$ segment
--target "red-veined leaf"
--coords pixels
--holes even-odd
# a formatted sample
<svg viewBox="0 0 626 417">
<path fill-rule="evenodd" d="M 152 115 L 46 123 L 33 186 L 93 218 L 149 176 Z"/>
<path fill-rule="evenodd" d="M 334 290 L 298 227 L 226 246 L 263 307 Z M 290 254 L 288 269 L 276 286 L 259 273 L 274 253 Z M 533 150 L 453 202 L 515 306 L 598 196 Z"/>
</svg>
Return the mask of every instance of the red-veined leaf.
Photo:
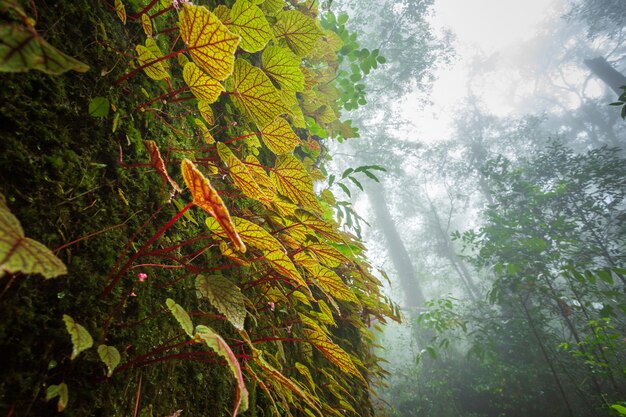
<svg viewBox="0 0 626 417">
<path fill-rule="evenodd" d="M 243 330 L 246 314 L 246 310 L 244 302 L 244 297 L 239 287 L 228 279 L 221 275 L 209 275 L 211 276 L 197 275 L 195 283 L 195 288 L 201 296 L 208 299 L 211 304 L 216 307 L 219 312 L 225 315 L 229 322 L 238 330 Z"/>
<path fill-rule="evenodd" d="M 210 103 L 199 99 L 198 104 L 198 109 L 203 118 L 209 125 L 213 125 L 215 122 L 214 115 L 212 110 L 210 106 Z"/>
<path fill-rule="evenodd" d="M 193 203 L 197 205 L 215 218 L 236 248 L 242 253 L 246 251 L 245 245 L 237 233 L 236 229 L 232 223 L 229 213 L 221 198 L 212 186 L 209 181 L 194 165 L 191 161 L 185 158 L 182 162 L 182 169 L 183 177 L 187 186 L 191 191 L 193 198 Z"/>
<path fill-rule="evenodd" d="M 281 89 L 296 92 L 302 92 L 304 88 L 304 76 L 300 68 L 300 60 L 293 55 L 290 50 L 277 46 L 271 45 L 266 47 L 262 54 L 262 63 L 266 73 L 275 81 L 280 85 Z"/>
<path fill-rule="evenodd" d="M 316 21 L 296 10 L 287 10 L 279 13 L 277 22 L 273 27 L 274 33 L 277 39 L 284 40 L 294 53 L 299 56 L 305 56 L 313 50 L 319 39 L 323 34 L 316 24 Z"/>
<path fill-rule="evenodd" d="M 265 125 L 273 120 L 281 114 L 288 113 L 289 110 L 282 101 L 281 96 L 271 82 L 267 75 L 260 69 L 255 67 L 243 59 L 236 59 L 233 77 L 233 90 L 232 95 L 233 101 L 238 108 L 247 114 L 256 123 L 259 128 Z"/>
<path fill-rule="evenodd" d="M 261 129 L 261 137 L 266 146 L 274 153 L 278 155 L 292 152 L 300 143 L 299 137 L 295 134 L 287 121 L 281 117 L 277 117 L 276 119 Z"/>
<path fill-rule="evenodd" d="M 192 92 L 198 99 L 208 103 L 214 103 L 219 97 L 224 88 L 220 82 L 207 75 L 193 62 L 188 62 L 185 66 L 183 72 L 183 78 L 190 88 Z"/>
<path fill-rule="evenodd" d="M 352 361 L 349 355 L 339 346 L 334 343 L 325 335 L 319 332 L 305 329 L 303 330 L 306 335 L 309 342 L 314 346 L 331 362 L 344 372 L 355 376 L 365 383 L 367 383 Z"/>
<path fill-rule="evenodd" d="M 125 7 L 121 0 L 115 0 L 114 3 L 116 13 L 120 19 L 123 24 L 125 25 L 127 18 Z"/>
<path fill-rule="evenodd" d="M 270 175 L 280 193 L 305 208 L 318 212 L 322 212 L 321 206 L 315 195 L 313 188 L 313 183 L 311 178 L 300 161 L 299 162 L 293 154 L 285 154 L 278 157 L 275 168 Z"/>
<path fill-rule="evenodd" d="M 180 33 L 194 61 L 208 74 L 218 80 L 223 80 L 231 74 L 233 69 L 235 51 L 240 41 L 239 36 L 229 31 L 216 16 L 203 6 L 184 4 L 179 16 Z"/>
<path fill-rule="evenodd" d="M 334 271 L 331 270 L 322 266 L 317 266 L 312 268 L 312 273 L 320 288 L 336 299 L 357 303 L 358 303 L 358 299 L 353 292 Z"/>
<path fill-rule="evenodd" d="M 195 340 L 202 341 L 210 348 L 225 359 L 236 381 L 236 400 L 233 412 L 233 417 L 240 413 L 245 412 L 248 407 L 248 392 L 243 379 L 240 365 L 235 355 L 231 349 L 221 336 L 208 327 L 203 325 L 197 325 L 195 332 Z"/>
<path fill-rule="evenodd" d="M 145 46 L 141 45 L 137 45 L 136 50 L 138 54 L 137 60 L 140 66 L 148 65 L 143 68 L 143 69 L 146 74 L 152 79 L 156 80 L 160 80 L 168 77 L 169 75 L 162 65 L 162 62 L 155 62 L 157 58 L 152 51 Z"/>
<path fill-rule="evenodd" d="M 203 138 L 204 142 L 208 144 L 212 144 L 215 143 L 215 140 L 206 126 L 202 120 L 196 118 L 194 121 L 196 125 L 200 131 Z"/>
<path fill-rule="evenodd" d="M 151 164 L 154 168 L 172 187 L 177 192 L 181 194 L 182 190 L 176 181 L 173 180 L 168 174 L 166 169 L 165 164 L 162 158 L 156 142 L 149 140 L 145 140 L 144 144 L 148 151 L 151 159 Z"/>
<path fill-rule="evenodd" d="M 287 255 L 282 250 L 278 249 L 266 250 L 263 250 L 264 258 L 277 272 L 293 281 L 297 287 L 302 286 L 308 290 L 308 286 Z"/>
<path fill-rule="evenodd" d="M 141 19 L 142 27 L 146 36 L 151 37 L 152 37 L 153 31 L 152 21 L 147 13 L 145 13 L 141 15 Z"/>
<path fill-rule="evenodd" d="M 241 42 L 240 47 L 247 52 L 257 52 L 263 49 L 269 40 L 273 38 L 272 30 L 263 13 L 258 7 L 248 0 L 237 0 L 231 9 L 229 18 L 230 22 L 228 26 L 233 32 L 238 33 L 241 37 Z"/>
<path fill-rule="evenodd" d="M 262 199 L 264 196 L 263 192 L 258 185 L 248 170 L 247 166 L 240 161 L 224 143 L 218 141 L 217 148 L 220 159 L 228 166 L 230 176 L 233 180 L 234 184 L 247 196 L 254 199 Z"/>
</svg>

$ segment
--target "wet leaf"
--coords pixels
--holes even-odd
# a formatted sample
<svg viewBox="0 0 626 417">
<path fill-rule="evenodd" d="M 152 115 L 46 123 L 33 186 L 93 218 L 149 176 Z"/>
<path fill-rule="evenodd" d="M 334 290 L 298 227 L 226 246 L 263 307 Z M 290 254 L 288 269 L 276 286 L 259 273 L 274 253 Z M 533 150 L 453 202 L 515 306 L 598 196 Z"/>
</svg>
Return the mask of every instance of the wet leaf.
<svg viewBox="0 0 626 417">
<path fill-rule="evenodd" d="M 193 337 L 193 324 L 191 319 L 189 315 L 182 306 L 181 306 L 171 299 L 169 297 L 166 301 L 167 307 L 189 337 Z"/>
<path fill-rule="evenodd" d="M 90 334 L 85 328 L 74 321 L 73 318 L 68 315 L 63 315 L 63 319 L 65 323 L 67 331 L 70 334 L 73 347 L 72 353 L 70 359 L 72 360 L 76 358 L 81 352 L 93 346 L 93 340 Z"/>
<path fill-rule="evenodd" d="M 239 36 L 229 31 L 216 16 L 203 6 L 197 6 L 189 4 L 184 4 L 179 16 L 180 33 L 194 61 L 210 76 L 218 80 L 224 80 L 233 72 L 234 54 L 240 41 Z"/>
<path fill-rule="evenodd" d="M 111 377 L 114 370 L 120 362 L 121 358 L 119 351 L 115 347 L 111 346 L 104 345 L 100 345 L 97 350 L 99 355 L 100 359 L 104 362 L 108 369 L 107 377 Z"/>
<path fill-rule="evenodd" d="M 145 140 L 144 144 L 149 153 L 151 161 L 151 164 L 154 168 L 164 180 L 168 182 L 176 192 L 181 193 L 182 190 L 176 181 L 173 180 L 168 174 L 166 169 L 165 164 L 162 158 L 156 142 L 149 140 Z"/>
<path fill-rule="evenodd" d="M 281 114 L 289 113 L 289 110 L 282 101 L 280 95 L 267 76 L 262 70 L 253 66 L 243 59 L 236 59 L 233 77 L 233 90 L 232 95 L 235 105 L 244 112 L 256 123 L 259 128 L 266 125 Z"/>
<path fill-rule="evenodd" d="M 247 166 L 240 161 L 225 144 L 218 142 L 217 144 L 217 148 L 220 159 L 228 166 L 230 176 L 233 180 L 234 184 L 238 188 L 247 196 L 254 199 L 260 199 L 265 196 L 248 170 Z"/>
<path fill-rule="evenodd" d="M 275 168 L 271 173 L 271 177 L 279 192 L 294 202 L 299 204 L 303 207 L 318 212 L 322 212 L 321 206 L 315 195 L 313 188 L 313 183 L 311 178 L 300 161 L 299 162 L 293 154 L 286 154 L 278 157 Z"/>
<path fill-rule="evenodd" d="M 146 47 L 142 45 L 137 45 L 136 50 L 138 54 L 137 60 L 140 66 L 148 65 L 143 68 L 143 69 L 147 76 L 155 80 L 160 80 L 168 77 L 169 75 L 165 69 L 160 61 L 156 62 L 157 58 L 151 50 Z"/>
<path fill-rule="evenodd" d="M 191 161 L 185 158 L 182 162 L 182 167 L 183 177 L 187 186 L 190 190 L 193 196 L 193 203 L 206 211 L 215 218 L 236 248 L 242 253 L 246 251 L 245 245 L 239 236 L 233 224 L 228 211 L 221 198 L 212 186 L 209 181 L 194 165 Z"/>
<path fill-rule="evenodd" d="M 69 399 L 69 395 L 68 386 L 64 383 L 60 383 L 62 384 L 48 386 L 46 393 L 46 402 L 54 398 L 59 397 L 57 404 L 57 410 L 60 414 L 67 406 Z"/>
<path fill-rule="evenodd" d="M 195 288 L 202 297 L 207 298 L 212 305 L 215 306 L 220 313 L 225 315 L 229 322 L 238 330 L 243 330 L 246 313 L 243 295 L 239 287 L 226 278 L 221 275 L 209 275 L 211 276 L 197 275 L 195 283 Z"/>
<path fill-rule="evenodd" d="M 27 274 L 41 274 L 47 279 L 67 274 L 67 268 L 61 260 L 52 253 L 47 247 L 35 240 L 25 237 L 22 227 L 18 219 L 12 214 L 4 203 L 4 196 L 0 195 L 1 202 L 0 207 L 0 278 L 5 272 L 14 273 L 21 272 Z"/>
<path fill-rule="evenodd" d="M 183 72 L 183 77 L 185 81 L 190 88 L 193 94 L 200 100 L 208 104 L 216 102 L 224 88 L 220 82 L 207 75 L 193 62 L 188 62 L 185 66 Z"/>
<path fill-rule="evenodd" d="M 248 392 L 245 385 L 240 365 L 231 349 L 221 336 L 208 327 L 203 325 L 196 326 L 195 340 L 204 341 L 206 345 L 226 360 L 232 373 L 236 380 L 236 397 L 235 406 L 233 412 L 233 417 L 246 411 L 248 407 Z"/>
<path fill-rule="evenodd" d="M 261 137 L 266 146 L 274 153 L 278 155 L 292 152 L 300 143 L 299 137 L 295 134 L 287 121 L 281 117 L 277 117 L 276 119 L 263 128 L 261 130 Z"/>
<path fill-rule="evenodd" d="M 309 342 L 314 346 L 331 362 L 344 372 L 355 376 L 365 383 L 367 383 L 352 361 L 347 353 L 339 346 L 334 343 L 325 335 L 319 332 L 310 330 L 304 329 L 306 335 Z"/>
<path fill-rule="evenodd" d="M 279 13 L 277 22 L 273 27 L 274 34 L 278 40 L 284 40 L 291 50 L 298 56 L 305 56 L 313 50 L 322 34 L 321 30 L 317 26 L 315 20 L 296 10 L 289 10 Z"/>
<path fill-rule="evenodd" d="M 263 49 L 269 40 L 273 38 L 272 30 L 263 13 L 258 7 L 248 0 L 237 0 L 230 11 L 230 19 L 229 29 L 241 36 L 241 42 L 240 47 L 247 52 L 257 52 Z"/>
</svg>

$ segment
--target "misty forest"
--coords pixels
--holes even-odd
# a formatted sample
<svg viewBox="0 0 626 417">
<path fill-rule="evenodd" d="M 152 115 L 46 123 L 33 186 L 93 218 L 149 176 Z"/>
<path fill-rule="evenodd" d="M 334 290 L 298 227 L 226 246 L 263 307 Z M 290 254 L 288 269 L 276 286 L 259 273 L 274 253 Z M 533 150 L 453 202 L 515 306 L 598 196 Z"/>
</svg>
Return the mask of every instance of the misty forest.
<svg viewBox="0 0 626 417">
<path fill-rule="evenodd" d="M 0 0 L 0 416 L 287 417 L 595 417 L 626 416 L 626 0 L 125 0 Z"/>
</svg>

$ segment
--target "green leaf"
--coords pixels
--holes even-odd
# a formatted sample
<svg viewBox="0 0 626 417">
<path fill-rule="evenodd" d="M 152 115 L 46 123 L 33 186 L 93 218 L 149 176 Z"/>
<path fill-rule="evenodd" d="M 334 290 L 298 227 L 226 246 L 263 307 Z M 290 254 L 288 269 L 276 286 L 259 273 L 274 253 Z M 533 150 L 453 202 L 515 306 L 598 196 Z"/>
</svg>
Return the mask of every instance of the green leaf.
<svg viewBox="0 0 626 417">
<path fill-rule="evenodd" d="M 115 347 L 111 346 L 104 345 L 100 345 L 97 350 L 100 359 L 104 362 L 108 369 L 107 377 L 111 376 L 114 370 L 120 362 L 121 358 L 119 351 Z"/>
<path fill-rule="evenodd" d="M 3 277 L 5 271 L 11 273 L 21 272 L 27 274 L 41 274 L 47 279 L 67 274 L 67 269 L 63 262 L 58 258 L 44 245 L 34 240 L 24 236 L 24 232 L 19 221 L 9 210 L 4 201 L 4 196 L 0 193 L 0 277 Z"/>
<path fill-rule="evenodd" d="M 95 117 L 104 117 L 108 116 L 110 105 L 108 99 L 104 97 L 95 97 L 90 101 L 89 106 L 89 112 L 90 116 Z"/>
<path fill-rule="evenodd" d="M 265 72 L 284 90 L 296 92 L 302 92 L 304 89 L 304 76 L 300 68 L 300 60 L 295 57 L 289 50 L 275 45 L 271 45 L 266 47 L 262 54 L 262 61 Z"/>
<path fill-rule="evenodd" d="M 172 299 L 168 298 L 166 301 L 167 306 L 173 315 L 179 323 L 185 332 L 191 337 L 193 337 L 193 325 L 192 321 L 190 317 L 183 307 L 179 305 Z"/>
<path fill-rule="evenodd" d="M 204 341 L 206 345 L 226 360 L 232 373 L 235 378 L 237 383 L 236 388 L 236 400 L 233 412 L 233 417 L 246 411 L 248 407 L 248 392 L 245 385 L 240 365 L 234 354 L 228 345 L 221 336 L 208 327 L 203 325 L 198 325 L 196 328 L 194 338 L 199 341 Z"/>
<path fill-rule="evenodd" d="M 313 19 L 296 10 L 287 10 L 279 13 L 277 22 L 272 28 L 277 39 L 285 41 L 294 53 L 299 56 L 305 56 L 312 51 L 323 34 Z"/>
<path fill-rule="evenodd" d="M 220 313 L 224 314 L 231 324 L 238 330 L 243 330 L 246 314 L 246 310 L 244 302 L 244 297 L 239 287 L 226 278 L 221 275 L 209 275 L 211 276 L 197 275 L 195 283 L 195 288 L 202 297 L 207 298 L 212 305 L 215 306 Z"/>
<path fill-rule="evenodd" d="M 72 360 L 76 358 L 81 352 L 93 346 L 93 340 L 91 336 L 87 330 L 82 326 L 76 323 L 73 318 L 68 315 L 63 315 L 63 319 L 66 325 L 67 332 L 70 334 L 73 347 L 72 353 L 70 359 Z"/>
<path fill-rule="evenodd" d="M 79 72 L 87 72 L 89 66 L 63 53 L 44 40 L 33 27 L 27 27 L 16 24 L 1 24 L 0 29 L 0 72 L 24 72 L 34 69 L 52 75 L 59 75 L 67 71 L 72 70 Z"/>
<path fill-rule="evenodd" d="M 230 29 L 241 36 L 241 43 L 240 47 L 245 51 L 253 53 L 262 50 L 265 46 L 273 37 L 272 30 L 263 13 L 258 7 L 248 0 L 237 0 L 233 6 L 230 15 Z"/>
<path fill-rule="evenodd" d="M 57 410 L 60 414 L 67 406 L 69 399 L 69 394 L 67 385 L 64 383 L 57 385 L 51 385 L 47 387 L 46 394 L 46 402 L 54 398 L 59 397 L 57 404 Z"/>
<path fill-rule="evenodd" d="M 610 285 L 614 285 L 614 281 L 611 272 L 608 270 L 598 270 L 597 273 L 601 280 Z"/>
<path fill-rule="evenodd" d="M 344 192 L 349 197 L 351 197 L 351 194 L 349 189 L 345 184 L 341 183 L 337 183 L 337 184 Z"/>
<path fill-rule="evenodd" d="M 355 178 L 351 176 L 349 176 L 348 179 L 352 181 L 362 192 L 364 189 L 361 183 Z"/>
<path fill-rule="evenodd" d="M 612 404 L 610 407 L 621 415 L 626 415 L 626 407 L 623 406 L 619 404 Z"/>
</svg>

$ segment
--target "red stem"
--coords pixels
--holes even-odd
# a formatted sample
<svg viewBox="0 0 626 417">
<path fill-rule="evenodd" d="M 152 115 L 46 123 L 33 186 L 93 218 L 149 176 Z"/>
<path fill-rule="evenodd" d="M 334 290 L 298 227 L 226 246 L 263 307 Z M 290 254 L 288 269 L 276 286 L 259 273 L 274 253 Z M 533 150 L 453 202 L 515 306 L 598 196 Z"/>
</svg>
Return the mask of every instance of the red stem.
<svg viewBox="0 0 626 417">
<path fill-rule="evenodd" d="M 170 59 L 182 53 L 187 52 L 187 48 L 182 48 L 184 49 L 179 50 L 158 58 L 152 61 L 142 65 L 132 70 L 121 77 L 114 81 L 113 85 L 117 85 L 123 82 L 137 74 L 143 70 L 143 69 L 162 61 Z"/>
<path fill-rule="evenodd" d="M 174 97 L 178 94 L 188 89 L 188 86 L 184 86 L 176 90 L 163 94 L 148 101 L 140 105 L 133 110 L 134 111 L 140 110 L 141 109 L 155 102 L 163 99 L 167 97 Z"/>
<path fill-rule="evenodd" d="M 261 133 L 259 132 L 254 132 L 256 133 L 252 133 L 236 137 L 223 142 L 225 144 L 226 144 L 239 140 L 244 139 Z"/>
</svg>

